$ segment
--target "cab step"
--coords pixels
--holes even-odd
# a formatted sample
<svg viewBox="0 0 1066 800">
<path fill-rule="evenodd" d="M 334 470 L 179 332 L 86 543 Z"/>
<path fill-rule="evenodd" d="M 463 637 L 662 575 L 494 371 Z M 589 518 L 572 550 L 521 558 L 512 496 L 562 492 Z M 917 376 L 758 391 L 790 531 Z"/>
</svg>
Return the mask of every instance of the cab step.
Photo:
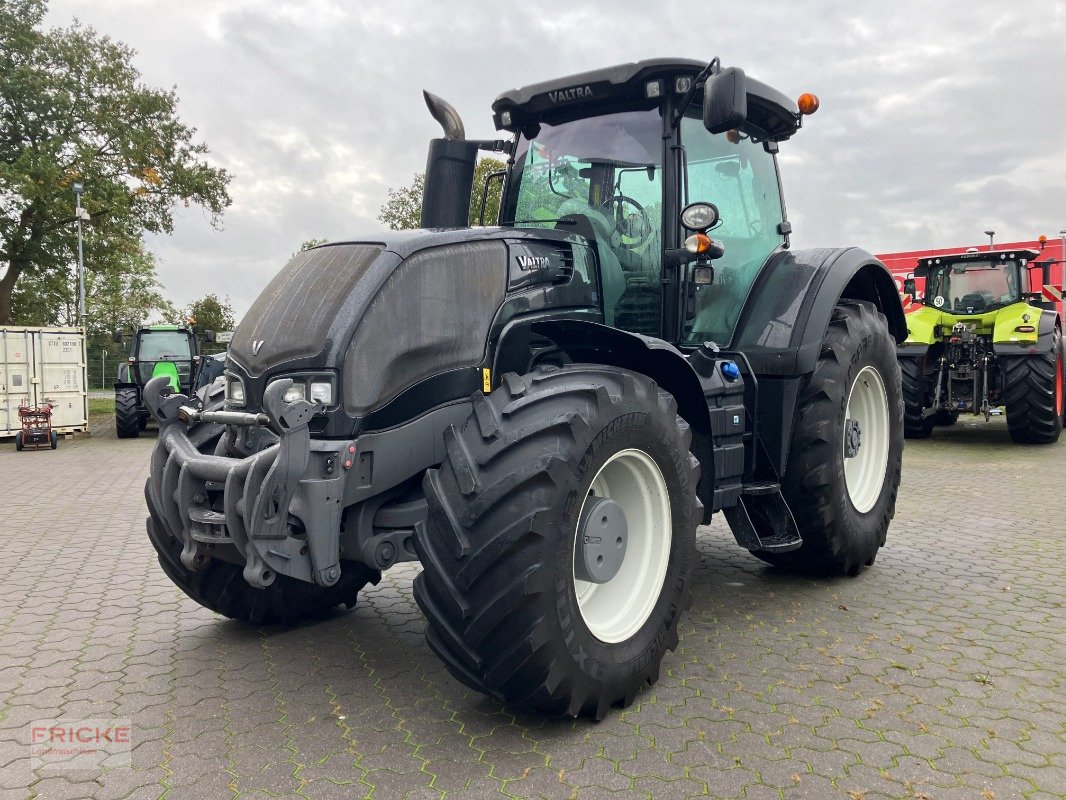
<svg viewBox="0 0 1066 800">
<path fill-rule="evenodd" d="M 781 492 L 780 483 L 767 481 L 744 484 L 738 504 L 723 511 L 738 544 L 752 552 L 782 553 L 798 549 L 803 541 L 794 518 Z"/>
</svg>

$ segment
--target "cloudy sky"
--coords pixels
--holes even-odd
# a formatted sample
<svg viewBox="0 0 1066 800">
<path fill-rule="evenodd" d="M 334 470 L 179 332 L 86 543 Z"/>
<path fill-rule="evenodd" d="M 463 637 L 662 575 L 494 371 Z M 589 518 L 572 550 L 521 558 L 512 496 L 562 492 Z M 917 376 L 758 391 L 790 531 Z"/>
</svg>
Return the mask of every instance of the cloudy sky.
<svg viewBox="0 0 1066 800">
<path fill-rule="evenodd" d="M 1066 3 L 1051 0 L 924 2 L 725 2 L 543 1 L 528 3 L 418 0 L 181 0 L 51 0 L 50 23 L 65 26 L 75 16 L 137 49 L 136 64 L 149 84 L 178 87 L 183 119 L 198 128 L 215 161 L 233 172 L 233 204 L 217 232 L 197 210 L 181 212 L 174 235 L 151 240 L 168 293 L 180 304 L 212 290 L 229 295 L 242 312 L 300 242 L 313 237 L 334 240 L 379 229 L 376 216 L 389 187 L 401 186 L 424 166 L 426 142 L 440 131 L 422 105 L 420 90 L 426 87 L 455 104 L 473 137 L 493 136 L 489 105 L 499 91 L 596 67 L 657 56 L 719 57 L 793 96 L 812 90 L 822 99 L 821 110 L 781 152 L 795 247 L 854 244 L 879 252 L 985 242 L 981 232 L 992 226 L 1001 242 L 1056 234 L 1066 226 Z"/>
</svg>

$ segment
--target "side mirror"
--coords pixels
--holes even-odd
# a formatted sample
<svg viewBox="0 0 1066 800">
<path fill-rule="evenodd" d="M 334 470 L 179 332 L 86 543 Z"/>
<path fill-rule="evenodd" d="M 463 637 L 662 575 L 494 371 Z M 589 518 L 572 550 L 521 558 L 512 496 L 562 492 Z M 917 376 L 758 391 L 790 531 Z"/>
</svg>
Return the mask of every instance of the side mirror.
<svg viewBox="0 0 1066 800">
<path fill-rule="evenodd" d="M 121 344 L 123 341 L 123 337 L 121 329 L 115 329 L 112 333 L 112 342 Z"/>
<path fill-rule="evenodd" d="M 216 340 L 216 336 L 214 330 L 204 330 L 203 335 L 204 341 L 208 343 L 214 343 Z"/>
<path fill-rule="evenodd" d="M 704 89 L 704 100 L 703 115 L 705 128 L 712 134 L 724 133 L 729 130 L 740 128 L 746 121 L 748 112 L 747 101 L 747 83 L 744 71 L 740 68 L 730 67 L 707 79 Z"/>
<path fill-rule="evenodd" d="M 916 290 L 916 285 L 914 277 L 903 280 L 903 292 L 908 295 L 914 298 Z"/>
</svg>

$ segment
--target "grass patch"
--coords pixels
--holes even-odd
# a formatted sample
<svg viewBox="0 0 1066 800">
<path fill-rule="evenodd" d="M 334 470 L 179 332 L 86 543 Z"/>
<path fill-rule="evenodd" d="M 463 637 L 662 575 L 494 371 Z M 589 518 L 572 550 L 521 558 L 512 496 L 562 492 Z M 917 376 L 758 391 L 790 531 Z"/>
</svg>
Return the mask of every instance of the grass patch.
<svg viewBox="0 0 1066 800">
<path fill-rule="evenodd" d="M 88 398 L 88 407 L 90 416 L 97 415 L 113 415 L 115 411 L 115 401 L 113 396 L 111 397 L 92 397 Z"/>
</svg>

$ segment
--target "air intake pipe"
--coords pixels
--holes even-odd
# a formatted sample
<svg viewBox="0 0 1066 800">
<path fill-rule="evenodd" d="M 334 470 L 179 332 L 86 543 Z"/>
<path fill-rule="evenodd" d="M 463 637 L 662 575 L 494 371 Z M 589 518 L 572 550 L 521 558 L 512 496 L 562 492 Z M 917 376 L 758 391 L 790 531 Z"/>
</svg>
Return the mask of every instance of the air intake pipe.
<svg viewBox="0 0 1066 800">
<path fill-rule="evenodd" d="M 462 121 L 455 109 L 440 97 L 424 91 L 424 97 L 431 114 L 443 126 L 445 138 L 431 139 L 426 167 L 421 222 L 422 228 L 455 228 L 468 226 L 473 181 L 479 146 L 477 142 L 467 141 Z"/>
</svg>

